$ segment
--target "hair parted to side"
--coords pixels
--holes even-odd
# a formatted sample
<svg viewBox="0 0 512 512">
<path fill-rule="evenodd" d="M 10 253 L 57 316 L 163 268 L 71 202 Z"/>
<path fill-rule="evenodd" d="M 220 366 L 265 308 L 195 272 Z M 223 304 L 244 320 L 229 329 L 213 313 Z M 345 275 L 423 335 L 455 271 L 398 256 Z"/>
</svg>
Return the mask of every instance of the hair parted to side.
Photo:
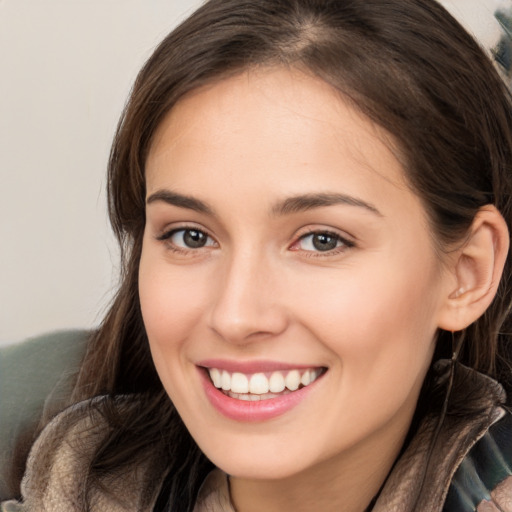
<svg viewBox="0 0 512 512">
<path fill-rule="evenodd" d="M 160 383 L 152 362 L 140 311 L 137 276 L 145 221 L 145 164 L 154 133 L 170 109 L 189 91 L 248 69 L 263 66 L 286 66 L 300 69 L 326 81 L 369 118 L 387 130 L 396 142 L 411 188 L 419 195 L 430 217 L 432 230 L 440 251 L 449 244 L 462 239 L 480 207 L 493 203 L 501 212 L 512 232 L 512 122 L 510 93 L 480 47 L 435 0 L 210 0 L 164 39 L 141 70 L 119 124 L 110 156 L 108 192 L 111 223 L 123 250 L 123 266 L 120 289 L 99 331 L 92 339 L 81 369 L 73 401 L 93 396 L 139 393 L 146 397 L 144 406 L 129 418 L 108 414 L 109 421 L 117 425 L 98 453 L 91 471 L 91 479 L 110 467 L 151 456 L 155 440 L 165 435 L 169 449 L 164 463 L 176 475 L 169 490 L 172 503 L 180 503 L 180 511 L 191 507 L 199 484 L 210 465 L 189 436 Z M 509 256 L 496 299 L 486 313 L 466 330 L 460 362 L 500 379 L 510 388 L 511 333 L 511 264 Z M 439 333 L 439 354 L 450 353 L 452 340 L 450 333 Z"/>
</svg>

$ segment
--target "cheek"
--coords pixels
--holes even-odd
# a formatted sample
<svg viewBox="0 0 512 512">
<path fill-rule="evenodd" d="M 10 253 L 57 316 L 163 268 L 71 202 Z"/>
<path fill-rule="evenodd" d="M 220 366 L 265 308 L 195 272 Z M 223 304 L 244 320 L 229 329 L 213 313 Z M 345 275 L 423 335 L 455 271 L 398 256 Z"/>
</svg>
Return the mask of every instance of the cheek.
<svg viewBox="0 0 512 512">
<path fill-rule="evenodd" d="M 206 286 L 201 286 L 201 282 L 208 282 L 203 280 L 197 271 L 192 273 L 188 269 L 180 268 L 176 269 L 167 263 L 164 258 L 157 255 L 147 255 L 143 253 L 141 260 L 139 275 L 139 294 L 143 319 L 150 344 L 160 344 L 171 347 L 180 342 L 193 330 L 204 307 L 207 295 Z"/>
<path fill-rule="evenodd" d="M 200 321 L 207 295 L 205 287 L 200 284 L 207 282 L 199 276 L 197 271 L 192 274 L 183 267 L 174 268 L 162 257 L 157 254 L 147 254 L 143 253 L 140 264 L 139 279 L 139 292 L 142 315 L 154 364 L 162 383 L 177 407 L 187 407 L 182 402 L 181 397 L 186 395 L 192 387 L 190 381 L 189 362 L 187 358 L 187 342 L 200 327 Z"/>
<path fill-rule="evenodd" d="M 190 363 L 187 358 L 187 342 L 197 331 L 206 298 L 205 287 L 199 284 L 207 281 L 200 279 L 197 270 L 193 275 L 182 267 L 172 267 L 161 255 L 143 251 L 139 273 L 139 292 L 142 315 L 154 364 L 163 386 L 179 410 L 187 410 L 187 401 L 191 399 L 191 393 L 197 393 L 191 382 Z"/>
<path fill-rule="evenodd" d="M 355 267 L 343 269 L 333 280 L 331 276 L 317 276 L 313 279 L 303 278 L 302 290 L 308 290 L 308 294 L 295 294 L 300 315 L 314 333 L 316 338 L 322 340 L 345 368 L 344 372 L 353 373 L 354 378 L 368 383 L 368 375 L 386 374 L 388 378 L 393 377 L 391 369 L 402 369 L 406 373 L 410 370 L 415 372 L 429 364 L 437 328 L 435 319 L 439 291 L 437 271 L 434 265 L 409 265 L 405 258 L 394 258 L 389 261 L 377 257 L 375 265 L 364 265 L 364 272 Z"/>
<path fill-rule="evenodd" d="M 333 436 L 339 427 L 341 417 L 349 424 L 357 425 L 362 434 L 385 423 L 398 414 L 411 415 L 431 360 L 435 343 L 436 326 L 432 319 L 435 306 L 434 294 L 429 301 L 425 294 L 430 290 L 431 281 L 423 276 L 421 280 L 412 280 L 412 273 L 398 277 L 399 273 L 395 272 L 388 275 L 378 271 L 372 272 L 366 267 L 364 275 L 353 271 L 336 285 L 318 280 L 309 283 L 309 300 L 305 300 L 299 305 L 304 323 L 330 352 L 330 362 L 336 397 L 333 403 L 339 403 L 339 407 L 331 406 L 324 418 L 325 424 L 333 426 Z"/>
</svg>

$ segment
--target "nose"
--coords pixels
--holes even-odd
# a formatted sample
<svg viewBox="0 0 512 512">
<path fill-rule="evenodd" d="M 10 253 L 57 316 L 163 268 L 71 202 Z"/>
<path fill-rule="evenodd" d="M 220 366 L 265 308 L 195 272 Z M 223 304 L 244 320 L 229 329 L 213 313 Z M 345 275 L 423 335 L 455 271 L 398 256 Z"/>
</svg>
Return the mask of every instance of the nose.
<svg viewBox="0 0 512 512">
<path fill-rule="evenodd" d="M 233 256 L 230 260 L 225 262 L 222 270 L 219 274 L 209 321 L 210 328 L 219 336 L 230 343 L 245 344 L 279 335 L 287 328 L 289 319 L 285 305 L 281 299 L 282 280 L 279 276 L 278 269 L 260 254 L 253 252 L 246 252 Z"/>
</svg>

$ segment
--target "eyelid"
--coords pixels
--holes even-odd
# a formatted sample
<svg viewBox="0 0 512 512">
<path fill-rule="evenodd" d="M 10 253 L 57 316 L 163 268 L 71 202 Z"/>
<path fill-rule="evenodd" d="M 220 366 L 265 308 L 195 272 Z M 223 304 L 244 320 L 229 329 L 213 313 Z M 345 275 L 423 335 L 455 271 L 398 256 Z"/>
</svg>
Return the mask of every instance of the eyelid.
<svg viewBox="0 0 512 512">
<path fill-rule="evenodd" d="M 183 222 L 185 223 L 172 223 L 171 225 L 167 225 L 163 228 L 158 230 L 155 236 L 156 240 L 160 241 L 164 241 L 171 237 L 175 233 L 179 231 L 194 230 L 199 231 L 214 239 L 209 230 L 200 225 L 193 223 Z"/>
</svg>

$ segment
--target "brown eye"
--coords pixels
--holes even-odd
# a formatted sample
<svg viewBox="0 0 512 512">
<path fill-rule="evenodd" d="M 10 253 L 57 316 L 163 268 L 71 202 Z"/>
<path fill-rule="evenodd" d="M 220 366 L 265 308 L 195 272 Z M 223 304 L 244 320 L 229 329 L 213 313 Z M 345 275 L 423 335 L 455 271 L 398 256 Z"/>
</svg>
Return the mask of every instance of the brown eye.
<svg viewBox="0 0 512 512">
<path fill-rule="evenodd" d="M 204 232 L 197 229 L 190 228 L 186 229 L 177 229 L 165 234 L 158 239 L 165 240 L 177 248 L 186 250 L 195 249 L 200 249 L 204 247 L 216 245 L 213 239 Z"/>
</svg>

